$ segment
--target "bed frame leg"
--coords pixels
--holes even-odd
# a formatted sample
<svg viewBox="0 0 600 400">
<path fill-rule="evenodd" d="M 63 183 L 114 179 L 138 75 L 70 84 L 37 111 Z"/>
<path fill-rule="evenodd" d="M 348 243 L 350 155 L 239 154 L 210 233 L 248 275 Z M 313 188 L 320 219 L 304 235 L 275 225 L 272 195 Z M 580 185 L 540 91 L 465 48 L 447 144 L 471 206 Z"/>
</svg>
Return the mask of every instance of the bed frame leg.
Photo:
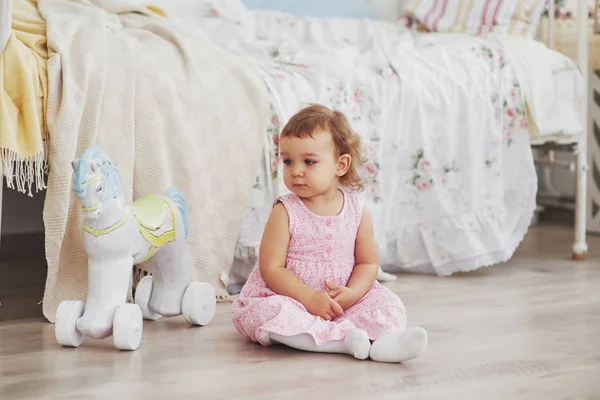
<svg viewBox="0 0 600 400">
<path fill-rule="evenodd" d="M 575 242 L 573 246 L 573 259 L 579 261 L 584 260 L 588 249 L 586 241 L 587 206 L 588 150 L 588 127 L 590 122 L 588 116 L 588 103 L 591 92 L 589 89 L 588 62 L 588 53 L 589 49 L 588 40 L 588 19 L 589 5 L 588 0 L 577 0 L 577 63 L 583 78 L 583 88 L 584 92 L 581 112 L 583 123 L 583 130 L 582 135 L 577 146 L 577 177 L 576 200 L 575 223 Z"/>
<path fill-rule="evenodd" d="M 573 247 L 573 259 L 577 261 L 584 261 L 588 248 L 586 241 L 586 233 L 587 229 L 586 225 L 587 213 L 587 171 L 588 171 L 586 146 L 581 146 L 584 148 L 578 148 L 577 157 L 577 170 L 576 177 L 577 181 L 576 194 L 575 227 L 575 241 Z"/>
</svg>

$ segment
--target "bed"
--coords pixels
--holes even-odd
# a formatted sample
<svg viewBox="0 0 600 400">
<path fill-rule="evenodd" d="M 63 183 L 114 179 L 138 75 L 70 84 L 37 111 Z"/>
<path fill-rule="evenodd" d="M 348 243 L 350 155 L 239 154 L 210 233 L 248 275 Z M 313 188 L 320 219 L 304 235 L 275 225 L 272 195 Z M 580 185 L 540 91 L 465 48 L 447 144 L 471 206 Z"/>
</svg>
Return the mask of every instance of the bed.
<svg viewBox="0 0 600 400">
<path fill-rule="evenodd" d="M 285 121 L 305 103 L 320 102 L 345 112 L 362 138 L 366 162 L 361 172 L 367 186 L 363 195 L 374 216 L 382 266 L 387 272 L 412 272 L 448 275 L 500 263 L 510 258 L 527 231 L 535 211 L 538 180 L 532 146 L 548 152 L 565 148 L 576 153 L 577 188 L 573 256 L 580 261 L 586 255 L 587 171 L 587 0 L 579 1 L 578 61 L 574 62 L 538 42 L 494 31 L 485 36 L 455 33 L 421 33 L 401 23 L 342 18 L 297 18 L 285 13 L 250 11 L 234 0 L 155 2 L 160 7 L 144 7 L 123 2 L 96 1 L 92 3 L 43 0 L 38 5 L 48 26 L 48 90 L 49 140 L 40 139 L 49 148 L 41 166 L 48 162 L 48 182 L 38 182 L 39 189 L 47 185 L 44 215 L 49 273 L 43 311 L 50 321 L 60 299 L 84 297 L 86 277 L 80 246 L 80 210 L 69 201 L 69 171 L 65 164 L 87 143 L 97 141 L 113 150 L 125 177 L 124 189 L 129 198 L 179 184 L 188 198 L 194 223 L 191 243 L 197 274 L 217 287 L 217 293 L 225 299 L 239 288 L 256 259 L 261 233 L 275 195 L 285 193 L 277 153 L 278 134 Z M 122 47 L 123 51 L 137 50 L 112 68 L 135 66 L 132 75 L 168 80 L 170 93 L 147 82 L 146 98 L 157 98 L 167 119 L 178 111 L 169 104 L 169 96 L 186 94 L 187 85 L 213 95 L 198 96 L 188 111 L 209 118 L 197 105 L 216 111 L 210 126 L 199 120 L 203 137 L 181 129 L 178 123 L 168 125 L 174 144 L 165 138 L 164 127 L 133 99 L 134 108 L 124 118 L 119 108 L 102 109 L 66 128 L 54 120 L 70 123 L 73 116 L 69 106 L 81 113 L 81 92 L 94 99 L 97 87 L 81 85 L 69 103 L 59 102 L 52 84 L 68 77 L 69 50 L 84 45 L 79 36 L 65 34 L 62 23 L 86 34 L 85 18 L 102 20 L 96 29 L 113 34 L 125 26 L 138 33 L 130 37 L 141 49 Z M 194 75 L 172 81 L 150 65 L 156 62 L 166 69 L 183 67 L 187 74 L 215 67 L 212 86 Z M 109 93 L 117 103 L 137 88 L 117 73 Z M 180 57 L 190 51 L 197 57 L 206 52 L 201 69 L 194 70 L 184 61 L 172 67 L 163 56 Z M 123 40 L 93 44 L 87 58 L 109 49 L 101 60 L 109 60 Z M 211 141 L 223 143 L 203 152 L 205 161 L 188 153 Z M 91 128 L 108 115 L 111 122 L 100 135 Z M 6 22 L 12 2 L 1 0 L 1 16 Z M 37 175 L 21 174 L 25 193 Z M 162 36 L 156 51 L 141 40 Z M 208 191 L 197 189 L 196 180 L 212 182 Z M 89 131 L 86 136 L 70 132 L 83 124 Z M 221 102 L 228 104 L 229 116 L 215 106 Z M 221 199 L 216 194 L 225 184 L 229 190 Z M 128 135 L 108 134 L 124 128 Z M 58 268 L 66 259 L 71 269 Z M 15 164 L 3 156 L 4 166 Z M 222 160 L 236 160 L 236 168 Z M 9 182 L 16 174 L 4 172 Z M 222 204 L 235 204 L 233 212 Z M 159 170 L 148 160 L 158 160 Z M 224 219 L 227 229 L 217 226 Z"/>
<path fill-rule="evenodd" d="M 581 51 L 578 60 L 580 67 L 537 43 L 491 34 L 485 40 L 454 34 L 415 34 L 416 39 L 403 41 L 406 46 L 429 48 L 432 54 L 421 51 L 403 53 L 404 60 L 424 57 L 444 65 L 441 69 L 428 70 L 426 65 L 414 63 L 434 76 L 457 64 L 445 64 L 441 55 L 471 57 L 469 46 L 477 47 L 484 58 L 503 59 L 503 53 L 523 76 L 507 75 L 499 79 L 503 82 L 518 80 L 521 84 L 500 94 L 508 103 L 501 112 L 509 113 L 504 129 L 506 152 L 501 154 L 505 179 L 500 185 L 509 193 L 495 210 L 484 207 L 478 212 L 462 196 L 478 197 L 478 189 L 470 185 L 490 186 L 491 177 L 466 178 L 455 186 L 432 195 L 437 186 L 450 185 L 456 171 L 474 171 L 478 164 L 489 166 L 494 157 L 477 157 L 465 166 L 464 160 L 474 157 L 466 151 L 454 150 L 455 160 L 450 160 L 443 154 L 423 155 L 421 146 L 442 123 L 407 127 L 413 136 L 426 131 L 429 137 L 400 145 L 385 135 L 394 135 L 415 118 L 389 118 L 395 109 L 407 114 L 420 112 L 419 107 L 408 110 L 402 101 L 425 102 L 418 96 L 400 101 L 395 96 L 406 95 L 407 89 L 398 87 L 398 76 L 426 87 L 435 85 L 398 62 L 384 46 L 393 46 L 387 38 L 397 38 L 407 34 L 399 25 L 341 19 L 296 18 L 288 14 L 262 11 L 246 16 L 235 10 L 224 7 L 210 10 L 188 9 L 182 19 L 187 26 L 197 26 L 230 51 L 250 59 L 262 72 L 271 94 L 271 119 L 262 167 L 258 171 L 251 208 L 246 215 L 237 246 L 234 265 L 226 281 L 237 291 L 257 259 L 260 237 L 274 197 L 286 191 L 279 178 L 281 170 L 276 167 L 277 133 L 289 115 L 303 103 L 318 102 L 341 109 L 352 117 L 355 129 L 364 135 L 369 161 L 362 170 L 367 186 L 364 198 L 374 214 L 383 269 L 390 272 L 414 272 L 447 275 L 500 263 L 510 258 L 527 230 L 536 205 L 533 165 L 556 164 L 553 152 L 567 150 L 577 155 L 576 163 L 563 163 L 577 175 L 577 196 L 573 258 L 582 260 L 586 251 L 586 192 L 587 64 L 585 51 Z M 528 91 L 528 107 L 546 108 L 543 118 L 538 116 L 515 96 L 512 89 Z M 475 132 L 458 134 L 458 126 L 448 126 L 444 132 L 472 143 Z M 494 152 L 492 143 L 476 143 L 469 151 Z M 430 148 L 452 148 L 456 143 L 442 140 Z M 437 164 L 437 176 L 418 165 Z M 435 113 L 451 116 L 452 111 L 436 108 Z M 539 80 L 522 78 L 527 73 L 540 75 Z M 451 209 L 461 202 L 466 207 L 455 212 Z M 540 63 L 553 66 L 544 70 L 537 67 Z M 461 106 L 470 100 L 454 98 Z M 366 101 L 352 101 L 356 93 Z M 502 195 L 488 193 L 488 200 Z M 361 33 L 370 43 L 360 42 Z M 531 147 L 538 150 L 531 159 Z M 492 220 L 502 213 L 501 222 Z M 462 158 L 463 165 L 452 164 Z M 543 105 L 545 98 L 554 100 Z M 519 189 L 510 187 L 521 182 Z"/>
</svg>

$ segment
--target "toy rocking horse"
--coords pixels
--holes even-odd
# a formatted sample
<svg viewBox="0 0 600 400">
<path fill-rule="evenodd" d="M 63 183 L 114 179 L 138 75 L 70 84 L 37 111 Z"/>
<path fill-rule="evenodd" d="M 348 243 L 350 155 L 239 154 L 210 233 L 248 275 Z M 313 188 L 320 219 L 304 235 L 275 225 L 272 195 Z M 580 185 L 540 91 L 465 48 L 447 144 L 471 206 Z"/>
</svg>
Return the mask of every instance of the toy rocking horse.
<svg viewBox="0 0 600 400">
<path fill-rule="evenodd" d="M 130 205 L 125 204 L 116 169 L 107 154 L 99 147 L 91 146 L 84 151 L 80 158 L 72 162 L 74 173 L 72 190 L 76 193 L 82 206 L 84 215 L 84 231 L 83 244 L 88 257 L 88 288 L 86 305 L 82 301 L 68 300 L 60 302 L 56 315 L 55 338 L 62 346 L 79 347 L 85 335 L 99 340 L 112 334 L 115 347 L 122 350 L 136 350 L 140 344 L 143 326 L 143 319 L 154 320 L 165 317 L 182 315 L 187 322 L 194 325 L 207 325 L 213 318 L 216 308 L 216 294 L 212 285 L 192 280 L 192 263 L 186 248 L 188 231 L 187 207 L 182 194 L 176 189 L 170 189 L 162 196 L 153 194 L 140 198 Z M 134 265 L 144 261 L 148 262 L 151 274 L 140 280 L 135 291 L 135 304 L 126 303 Z"/>
</svg>

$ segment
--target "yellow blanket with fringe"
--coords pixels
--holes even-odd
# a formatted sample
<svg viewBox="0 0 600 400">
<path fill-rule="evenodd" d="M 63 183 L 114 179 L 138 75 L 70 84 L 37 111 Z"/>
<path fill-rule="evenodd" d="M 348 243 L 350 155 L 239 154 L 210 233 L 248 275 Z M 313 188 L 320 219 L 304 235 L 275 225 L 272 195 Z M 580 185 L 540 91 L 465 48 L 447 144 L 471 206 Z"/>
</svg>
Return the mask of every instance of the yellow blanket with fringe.
<svg viewBox="0 0 600 400">
<path fill-rule="evenodd" d="M 36 183 L 36 191 L 45 188 L 44 178 L 45 160 L 44 142 L 47 138 L 46 116 L 47 86 L 47 64 L 48 54 L 46 40 L 46 23 L 38 11 L 37 0 L 13 0 L 12 33 L 0 58 L 0 132 L 0 146 L 3 165 L 9 188 L 13 188 L 15 183 L 18 190 L 31 196 L 33 183 Z"/>
</svg>

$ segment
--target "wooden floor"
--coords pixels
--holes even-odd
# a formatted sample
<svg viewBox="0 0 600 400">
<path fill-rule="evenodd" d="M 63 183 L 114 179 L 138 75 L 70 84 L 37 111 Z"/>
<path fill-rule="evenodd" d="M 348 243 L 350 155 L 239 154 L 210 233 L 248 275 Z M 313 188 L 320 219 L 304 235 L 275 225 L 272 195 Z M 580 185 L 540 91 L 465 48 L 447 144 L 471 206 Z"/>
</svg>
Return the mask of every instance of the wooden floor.
<svg viewBox="0 0 600 400">
<path fill-rule="evenodd" d="M 356 361 L 346 356 L 308 354 L 279 347 L 265 348 L 249 343 L 236 333 L 229 319 L 229 305 L 219 305 L 217 318 L 206 328 L 190 328 L 181 317 L 145 324 L 141 348 L 134 352 L 119 352 L 112 347 L 112 339 L 97 341 L 86 339 L 79 349 L 60 348 L 55 342 L 52 325 L 40 320 L 0 322 L 0 399 L 7 399 L 193 399 L 523 399 L 600 399 L 600 238 L 590 238 L 590 255 L 585 263 L 570 262 L 571 231 L 561 227 L 534 227 L 510 263 L 466 274 L 443 278 L 405 275 L 391 287 L 402 297 L 408 309 L 409 325 L 423 325 L 430 333 L 430 346 L 424 358 L 401 365 L 380 364 L 369 361 Z"/>
</svg>

